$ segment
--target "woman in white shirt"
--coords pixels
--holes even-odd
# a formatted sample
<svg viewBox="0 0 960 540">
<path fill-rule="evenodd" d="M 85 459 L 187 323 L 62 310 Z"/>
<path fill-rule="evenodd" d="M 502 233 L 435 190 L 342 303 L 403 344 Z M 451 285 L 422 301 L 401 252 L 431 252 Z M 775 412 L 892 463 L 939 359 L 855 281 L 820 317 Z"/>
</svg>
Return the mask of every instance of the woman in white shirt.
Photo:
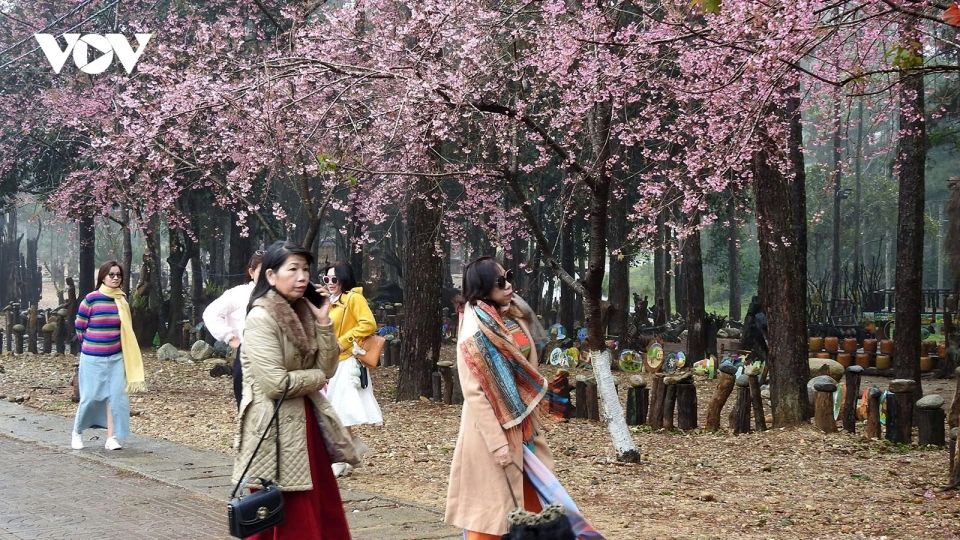
<svg viewBox="0 0 960 540">
<path fill-rule="evenodd" d="M 234 395 L 239 408 L 242 391 L 242 373 L 239 360 L 241 343 L 248 304 L 262 264 L 263 252 L 258 250 L 250 259 L 246 267 L 249 282 L 227 290 L 204 310 L 203 319 L 208 330 L 214 338 L 230 345 L 236 352 L 233 368 Z"/>
</svg>

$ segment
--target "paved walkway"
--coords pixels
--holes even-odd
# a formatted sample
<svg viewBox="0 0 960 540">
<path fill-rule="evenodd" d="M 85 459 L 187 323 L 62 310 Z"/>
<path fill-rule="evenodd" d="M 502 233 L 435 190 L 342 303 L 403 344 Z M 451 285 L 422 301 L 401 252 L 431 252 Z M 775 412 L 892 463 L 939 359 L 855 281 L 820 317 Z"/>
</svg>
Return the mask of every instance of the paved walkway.
<svg viewBox="0 0 960 540">
<path fill-rule="evenodd" d="M 160 440 L 135 435 L 125 441 L 125 449 L 109 452 L 102 448 L 104 430 L 86 430 L 87 448 L 81 451 L 71 450 L 68 443 L 73 420 L 0 400 L 0 540 L 97 538 L 112 539 L 227 539 L 226 501 L 229 496 L 232 457 L 219 453 L 197 450 Z M 457 530 L 442 524 L 442 511 L 361 491 L 340 490 L 354 540 L 451 540 L 463 538 Z"/>
</svg>

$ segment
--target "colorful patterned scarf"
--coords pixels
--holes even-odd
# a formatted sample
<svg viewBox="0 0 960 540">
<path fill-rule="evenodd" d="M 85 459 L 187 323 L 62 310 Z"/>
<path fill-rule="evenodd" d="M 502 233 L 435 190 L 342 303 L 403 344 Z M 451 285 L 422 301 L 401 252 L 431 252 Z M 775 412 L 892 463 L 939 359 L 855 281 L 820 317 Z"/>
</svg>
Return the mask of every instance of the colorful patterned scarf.
<svg viewBox="0 0 960 540">
<path fill-rule="evenodd" d="M 510 337 L 500 314 L 491 306 L 479 301 L 476 306 L 465 306 L 468 310 L 472 309 L 477 318 L 479 329 L 475 334 L 464 339 L 460 345 L 460 351 L 470 371 L 478 380 L 499 422 L 504 429 L 509 429 L 518 425 L 522 426 L 523 441 L 528 444 L 534 436 L 530 415 L 534 414 L 543 423 L 552 423 L 562 418 L 568 400 L 549 392 L 546 379 L 530 364 Z"/>
</svg>

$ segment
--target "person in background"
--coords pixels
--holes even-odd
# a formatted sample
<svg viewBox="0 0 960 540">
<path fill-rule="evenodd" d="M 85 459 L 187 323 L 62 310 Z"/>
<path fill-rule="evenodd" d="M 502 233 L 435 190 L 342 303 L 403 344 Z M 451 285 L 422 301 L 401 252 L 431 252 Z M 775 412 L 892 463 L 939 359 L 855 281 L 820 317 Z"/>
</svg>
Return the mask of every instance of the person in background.
<svg viewBox="0 0 960 540">
<path fill-rule="evenodd" d="M 312 255 L 308 249 L 279 240 L 266 250 L 256 284 L 250 298 L 240 359 L 243 372 L 243 386 L 239 416 L 240 442 L 232 477 L 233 483 L 240 483 L 251 457 L 255 458 L 246 476 L 255 485 L 259 477 L 276 481 L 283 493 L 285 522 L 253 537 L 257 540 L 349 540 L 350 534 L 337 482 L 331 469 L 333 460 L 359 463 L 350 437 L 337 418 L 329 402 L 319 391 L 337 368 L 338 348 L 329 313 L 331 304 L 327 299 L 319 307 L 303 298 L 309 283 Z M 274 425 L 271 421 L 276 401 L 284 396 Z M 265 429 L 269 430 L 262 445 L 256 450 Z M 318 293 L 325 297 L 327 293 L 318 287 Z"/>
<path fill-rule="evenodd" d="M 361 287 L 357 287 L 352 266 L 346 262 L 340 261 L 323 269 L 322 280 L 330 289 L 332 304 L 330 314 L 337 337 L 340 352 L 337 372 L 330 381 L 326 392 L 339 416 L 352 436 L 358 452 L 362 455 L 369 455 L 370 451 L 366 444 L 356 436 L 351 427 L 364 424 L 383 425 L 382 413 L 374 394 L 374 388 L 368 375 L 365 388 L 361 381 L 361 370 L 366 369 L 353 355 L 353 343 L 358 344 L 377 330 L 377 324 L 367 302 L 363 296 Z M 350 464 L 337 463 L 332 467 L 337 476 L 348 475 L 351 469 Z"/>
<path fill-rule="evenodd" d="M 507 272 L 493 257 L 482 257 L 465 265 L 460 296 L 455 301 L 460 320 L 457 353 L 457 367 L 464 398 L 459 432 L 450 470 L 445 522 L 465 530 L 465 540 L 498 540 L 508 530 L 507 515 L 515 507 L 510 489 L 522 500 L 522 505 L 527 511 L 538 512 L 542 509 L 535 489 L 523 471 L 523 448 L 527 446 L 550 470 L 554 468 L 553 459 L 542 432 L 546 425 L 561 420 L 566 406 L 565 400 L 548 391 L 546 379 L 537 371 L 538 361 L 536 339 L 542 330 L 534 331 L 530 328 L 539 322 L 515 302 L 511 272 Z"/>
<path fill-rule="evenodd" d="M 226 343 L 236 351 L 236 355 L 233 365 L 233 389 L 238 408 L 241 400 L 242 392 L 242 373 L 240 359 L 240 350 L 247 308 L 250 298 L 260 272 L 263 258 L 263 251 L 257 251 L 249 260 L 246 266 L 246 272 L 249 281 L 242 285 L 236 286 L 223 292 L 221 296 L 212 302 L 203 312 L 203 320 L 210 334 L 219 341 Z"/>
<path fill-rule="evenodd" d="M 97 289 L 89 293 L 79 305 L 75 327 L 81 346 L 78 375 L 80 398 L 73 429 L 71 447 L 77 450 L 85 448 L 81 432 L 90 427 L 107 428 L 107 437 L 104 447 L 108 450 L 117 450 L 122 447 L 118 440 L 129 436 L 129 393 L 146 391 L 141 351 L 133 329 L 130 309 L 122 289 L 124 274 L 121 264 L 114 259 L 101 264 L 97 278 Z"/>
</svg>

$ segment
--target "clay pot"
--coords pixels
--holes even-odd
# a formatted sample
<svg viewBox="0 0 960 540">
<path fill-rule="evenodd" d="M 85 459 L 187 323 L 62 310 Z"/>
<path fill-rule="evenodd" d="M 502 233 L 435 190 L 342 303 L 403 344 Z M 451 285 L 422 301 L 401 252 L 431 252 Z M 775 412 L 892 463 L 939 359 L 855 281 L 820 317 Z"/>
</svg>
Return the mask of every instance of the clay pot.
<svg viewBox="0 0 960 540">
<path fill-rule="evenodd" d="M 889 369 L 891 363 L 890 356 L 881 354 L 876 356 L 875 364 L 877 369 Z"/>
<path fill-rule="evenodd" d="M 932 371 L 933 365 L 932 358 L 929 356 L 920 356 L 920 368 L 921 372 L 927 372 Z"/>
<path fill-rule="evenodd" d="M 894 345 L 893 340 L 886 339 L 880 341 L 880 350 L 881 354 L 889 355 L 893 353 Z"/>
<path fill-rule="evenodd" d="M 838 351 L 839 342 L 838 338 L 833 336 L 829 336 L 824 338 L 824 346 L 827 351 L 834 352 Z"/>
<path fill-rule="evenodd" d="M 838 353 L 836 361 L 839 363 L 845 368 L 851 366 L 851 354 L 847 353 Z"/>
<path fill-rule="evenodd" d="M 876 352 L 877 344 L 877 339 L 865 339 L 863 345 L 864 352 Z"/>
<path fill-rule="evenodd" d="M 861 367 L 865 368 L 869 367 L 870 361 L 870 355 L 866 353 L 857 353 L 856 356 L 856 364 Z"/>
<path fill-rule="evenodd" d="M 938 357 L 943 358 L 947 357 L 946 356 L 946 347 L 945 343 L 942 342 L 938 344 Z"/>
<path fill-rule="evenodd" d="M 809 351 L 815 351 L 813 352 L 819 351 L 823 349 L 823 338 L 819 337 L 812 337 L 808 339 L 809 345 Z"/>
<path fill-rule="evenodd" d="M 852 353 L 856 352 L 859 347 L 858 341 L 855 337 L 852 337 L 843 339 L 843 350 L 846 352 Z"/>
<path fill-rule="evenodd" d="M 816 358 L 826 359 L 830 359 L 831 358 L 831 354 L 826 352 L 821 352 L 817 353 Z"/>
</svg>

